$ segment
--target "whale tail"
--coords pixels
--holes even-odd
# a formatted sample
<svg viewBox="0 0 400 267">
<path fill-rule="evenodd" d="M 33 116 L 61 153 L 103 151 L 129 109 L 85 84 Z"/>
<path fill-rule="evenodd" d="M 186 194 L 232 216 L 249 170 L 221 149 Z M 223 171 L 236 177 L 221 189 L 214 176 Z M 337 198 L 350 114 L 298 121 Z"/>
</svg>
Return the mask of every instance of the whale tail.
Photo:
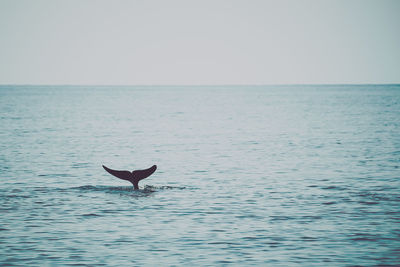
<svg viewBox="0 0 400 267">
<path fill-rule="evenodd" d="M 136 170 L 131 172 L 127 171 L 112 170 L 103 165 L 102 165 L 105 170 L 112 175 L 118 178 L 129 181 L 133 184 L 134 188 L 135 189 L 139 189 L 138 185 L 139 181 L 148 177 L 154 173 L 158 167 L 155 165 L 147 169 L 141 170 Z"/>
</svg>

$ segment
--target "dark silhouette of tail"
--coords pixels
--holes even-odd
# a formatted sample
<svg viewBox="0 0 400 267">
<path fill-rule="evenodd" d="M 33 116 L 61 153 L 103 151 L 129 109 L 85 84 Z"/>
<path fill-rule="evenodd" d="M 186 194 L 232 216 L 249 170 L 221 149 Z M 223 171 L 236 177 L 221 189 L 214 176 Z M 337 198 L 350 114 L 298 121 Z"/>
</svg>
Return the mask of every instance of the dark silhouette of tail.
<svg viewBox="0 0 400 267">
<path fill-rule="evenodd" d="M 148 177 L 156 171 L 157 167 L 158 166 L 154 165 L 151 167 L 147 169 L 141 170 L 136 170 L 131 172 L 127 171 L 122 171 L 114 170 L 110 169 L 103 165 L 102 165 L 105 170 L 112 175 L 118 178 L 129 181 L 133 184 L 134 188 L 135 189 L 139 189 L 138 183 L 139 181 Z"/>
</svg>

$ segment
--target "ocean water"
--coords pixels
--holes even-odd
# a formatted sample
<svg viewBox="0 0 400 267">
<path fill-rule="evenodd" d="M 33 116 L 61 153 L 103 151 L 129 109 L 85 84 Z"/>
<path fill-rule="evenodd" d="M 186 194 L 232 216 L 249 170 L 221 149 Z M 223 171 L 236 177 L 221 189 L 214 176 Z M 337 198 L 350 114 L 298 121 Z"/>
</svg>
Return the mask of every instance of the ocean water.
<svg viewBox="0 0 400 267">
<path fill-rule="evenodd" d="M 8 266 L 156 266 L 208 265 L 213 266 L 349 266 L 400 265 L 400 85 L 264 86 L 3 86 L 0 91 L 0 264 Z M 114 169 L 126 170 L 143 169 L 157 163 L 158 171 L 139 183 L 140 190 L 134 192 L 130 183 L 113 177 L 103 170 L 102 164 Z"/>
</svg>

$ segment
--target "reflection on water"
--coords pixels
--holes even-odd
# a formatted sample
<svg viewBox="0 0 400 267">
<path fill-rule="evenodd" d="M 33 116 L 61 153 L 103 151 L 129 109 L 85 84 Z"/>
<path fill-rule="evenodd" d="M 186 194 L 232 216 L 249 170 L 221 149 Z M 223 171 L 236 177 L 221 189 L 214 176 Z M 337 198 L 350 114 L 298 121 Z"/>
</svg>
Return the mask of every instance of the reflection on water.
<svg viewBox="0 0 400 267">
<path fill-rule="evenodd" d="M 399 226 L 400 194 L 399 174 L 400 158 L 400 87 L 395 85 L 370 86 L 187 87 L 0 87 L 0 238 L 0 264 L 14 266 L 71 265 L 95 266 L 136 265 L 236 265 L 303 266 L 316 265 L 344 266 L 399 265 L 400 230 Z M 140 183 L 140 190 L 135 191 L 130 183 L 112 177 L 101 168 L 103 164 L 132 170 L 157 163 L 158 171 Z"/>
</svg>

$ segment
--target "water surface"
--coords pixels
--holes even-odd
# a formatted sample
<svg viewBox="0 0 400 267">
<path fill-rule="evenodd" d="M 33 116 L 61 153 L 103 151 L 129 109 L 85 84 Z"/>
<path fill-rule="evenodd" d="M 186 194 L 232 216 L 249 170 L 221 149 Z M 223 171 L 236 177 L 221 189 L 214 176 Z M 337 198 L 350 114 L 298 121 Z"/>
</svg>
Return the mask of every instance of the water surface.
<svg viewBox="0 0 400 267">
<path fill-rule="evenodd" d="M 224 86 L 215 87 L 177 86 L 141 87 L 99 86 L 0 86 L 0 264 L 12 266 L 75 265 L 89 266 L 144 265 L 237 265 L 302 266 L 400 265 L 400 168 L 400 85 L 338 85 L 332 86 Z M 141 182 L 139 191 L 133 191 L 129 183 L 112 177 L 101 168 L 102 164 L 115 169 L 142 169 L 158 164 L 157 172 Z"/>
</svg>

